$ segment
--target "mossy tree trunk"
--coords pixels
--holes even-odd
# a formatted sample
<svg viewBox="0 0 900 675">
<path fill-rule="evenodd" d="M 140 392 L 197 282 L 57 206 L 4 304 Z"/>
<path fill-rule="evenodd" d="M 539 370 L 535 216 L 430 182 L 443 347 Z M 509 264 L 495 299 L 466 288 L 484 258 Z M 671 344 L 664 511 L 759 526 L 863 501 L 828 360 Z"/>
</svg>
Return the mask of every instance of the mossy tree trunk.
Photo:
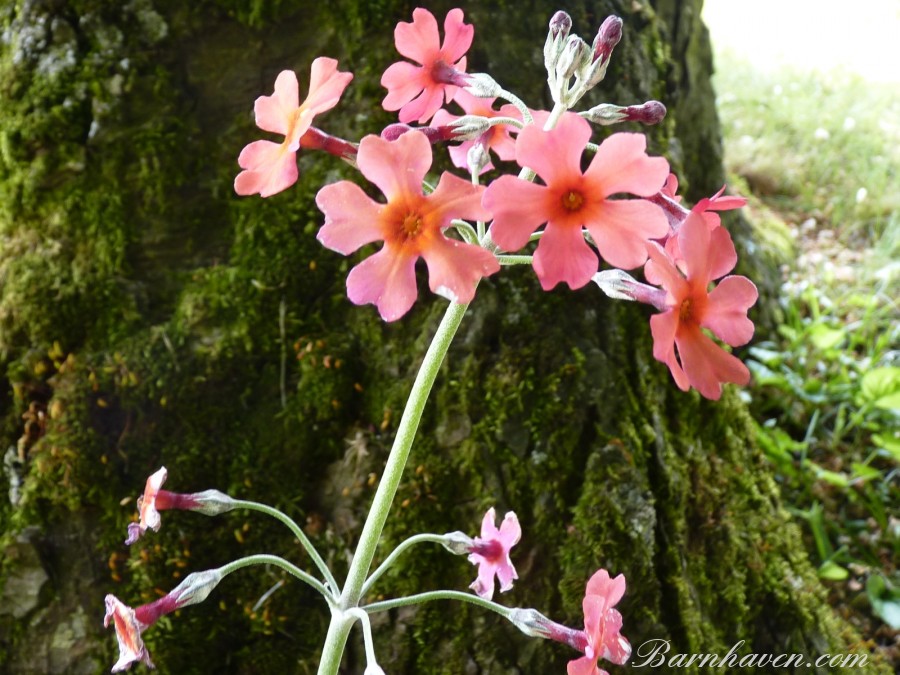
<svg viewBox="0 0 900 675">
<path fill-rule="evenodd" d="M 3 3 L 0 96 L 0 354 L 8 382 L 0 401 L 6 444 L 26 456 L 17 505 L 0 505 L 0 524 L 6 533 L 3 602 L 18 588 L 16 609 L 0 608 L 0 664 L 14 672 L 93 672 L 114 662 L 115 638 L 99 629 L 105 592 L 134 604 L 156 598 L 186 574 L 253 552 L 272 552 L 309 564 L 284 528 L 254 516 L 163 513 L 164 527 L 128 549 L 121 542 L 138 494 L 148 473 L 165 464 L 173 491 L 219 490 L 277 505 L 301 521 L 340 576 L 344 572 L 414 373 L 446 302 L 423 291 L 415 309 L 397 325 L 383 325 L 371 307 L 355 308 L 345 299 L 344 280 L 352 262 L 320 247 L 314 237 L 321 220 L 312 198 L 322 182 L 354 173 L 332 157 L 303 154 L 299 187 L 266 200 L 235 198 L 231 189 L 240 147 L 262 135 L 251 123 L 252 100 L 270 89 L 279 70 L 293 67 L 303 80 L 315 55 L 334 56 L 357 76 L 339 108 L 320 119 L 328 132 L 355 139 L 392 121 L 380 108 L 379 74 L 393 61 L 392 27 L 410 16 L 415 3 L 236 0 L 23 0 Z M 740 398 L 731 390 L 716 404 L 676 390 L 664 366 L 653 360 L 645 309 L 606 301 L 597 290 L 542 292 L 529 269 L 511 269 L 482 284 L 440 377 L 385 536 L 385 550 L 413 532 L 474 531 L 486 507 L 517 511 L 526 535 L 514 554 L 521 580 L 505 600 L 578 627 L 585 580 L 600 566 L 628 577 L 624 632 L 636 646 L 650 639 L 670 639 L 673 652 L 724 653 L 742 639 L 745 652 L 824 654 L 846 652 L 856 636 L 831 613 L 753 435 Z M 623 16 L 626 32 L 606 81 L 593 100 L 635 103 L 657 97 L 670 107 L 666 123 L 649 131 L 651 151 L 667 155 L 693 198 L 713 193 L 724 182 L 709 49 L 698 0 L 577 2 L 566 3 L 576 31 L 589 39 L 608 13 Z M 323 601 L 294 583 L 257 602 L 283 576 L 262 570 L 229 576 L 210 600 L 148 630 L 145 641 L 165 672 L 313 673 L 328 619 Z M 440 605 L 383 615 L 375 624 L 380 660 L 387 673 L 562 673 L 572 653 L 558 645 L 527 639 L 510 625 L 467 607 Z M 486 70 L 534 106 L 545 105 L 541 51 L 552 2 L 476 2 L 463 8 L 477 30 L 469 70 Z M 441 587 L 466 588 L 474 571 L 464 560 L 424 546 L 382 583 L 385 596 Z M 363 671 L 362 649 L 357 639 L 345 659 L 346 673 Z M 440 17 L 453 5 L 442 0 L 429 7 Z M 667 672 L 705 672 L 695 666 Z"/>
</svg>

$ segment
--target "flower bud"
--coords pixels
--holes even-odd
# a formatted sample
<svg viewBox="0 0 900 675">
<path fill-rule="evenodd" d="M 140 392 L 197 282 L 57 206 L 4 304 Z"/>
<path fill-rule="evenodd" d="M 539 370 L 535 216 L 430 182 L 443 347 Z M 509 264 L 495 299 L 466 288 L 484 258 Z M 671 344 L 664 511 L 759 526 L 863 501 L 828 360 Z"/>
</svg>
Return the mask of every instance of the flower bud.
<svg viewBox="0 0 900 675">
<path fill-rule="evenodd" d="M 635 121 L 647 125 L 652 125 L 660 122 L 664 119 L 667 112 L 665 105 L 658 101 L 652 100 L 639 105 L 629 106 L 624 109 L 626 117 L 626 121 Z"/>
<path fill-rule="evenodd" d="M 465 115 L 449 122 L 448 126 L 452 128 L 453 140 L 460 141 L 475 140 L 481 136 L 490 129 L 491 123 L 489 119 L 485 117 L 476 115 Z"/>
<path fill-rule="evenodd" d="M 557 82 L 564 86 L 573 75 L 584 67 L 590 55 L 590 49 L 586 43 L 579 37 L 575 35 L 570 35 L 557 62 L 555 71 Z"/>
<path fill-rule="evenodd" d="M 603 22 L 593 43 L 593 60 L 608 63 L 612 52 L 621 39 L 623 31 L 623 22 L 618 16 L 610 16 Z"/>
<path fill-rule="evenodd" d="M 468 149 L 466 157 L 467 165 L 471 173 L 475 175 L 480 175 L 482 171 L 490 162 L 490 157 L 486 147 L 480 142 L 476 142 Z"/>
<path fill-rule="evenodd" d="M 562 11 L 558 11 L 552 18 L 549 25 L 549 30 L 543 51 L 545 67 L 551 77 L 555 72 L 557 61 L 568 38 L 572 23 L 571 18 L 568 14 Z"/>
<path fill-rule="evenodd" d="M 178 608 L 200 603 L 206 600 L 209 595 L 222 579 L 223 575 L 220 568 L 202 571 L 189 574 L 178 586 L 171 591 L 169 595 L 175 598 Z"/>
<path fill-rule="evenodd" d="M 614 299 L 643 302 L 662 310 L 666 308 L 666 293 L 661 289 L 639 282 L 625 272 L 619 269 L 601 270 L 591 278 L 607 296 Z"/>
</svg>

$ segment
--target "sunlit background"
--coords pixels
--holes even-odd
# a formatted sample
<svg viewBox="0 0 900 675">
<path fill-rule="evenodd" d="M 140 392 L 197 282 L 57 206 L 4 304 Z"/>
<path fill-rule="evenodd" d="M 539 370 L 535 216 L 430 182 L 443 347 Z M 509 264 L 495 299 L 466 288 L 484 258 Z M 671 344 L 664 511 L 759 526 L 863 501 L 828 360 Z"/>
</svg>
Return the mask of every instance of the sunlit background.
<svg viewBox="0 0 900 675">
<path fill-rule="evenodd" d="M 774 466 L 787 506 L 803 527 L 810 558 L 828 589 L 831 604 L 858 628 L 863 639 L 900 669 L 900 278 L 900 1 L 866 0 L 850 3 L 827 0 L 705 0 L 704 17 L 711 31 L 716 59 L 716 84 L 730 190 L 750 198 L 743 214 L 755 225 L 759 242 L 780 257 L 782 284 L 776 302 L 783 313 L 777 326 L 759 329 L 747 356 L 755 379 L 748 392 L 760 444 Z"/>
</svg>

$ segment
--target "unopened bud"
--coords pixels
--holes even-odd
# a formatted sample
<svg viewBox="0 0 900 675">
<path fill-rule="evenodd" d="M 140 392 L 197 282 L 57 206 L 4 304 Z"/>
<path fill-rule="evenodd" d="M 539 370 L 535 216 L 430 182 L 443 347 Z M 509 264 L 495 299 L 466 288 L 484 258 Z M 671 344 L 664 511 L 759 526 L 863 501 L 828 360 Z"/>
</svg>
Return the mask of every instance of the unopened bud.
<svg viewBox="0 0 900 675">
<path fill-rule="evenodd" d="M 452 140 L 462 141 L 473 140 L 477 139 L 490 129 L 491 123 L 489 119 L 483 116 L 471 115 L 464 115 L 448 123 L 453 135 Z"/>
<path fill-rule="evenodd" d="M 432 145 L 442 141 L 452 140 L 455 138 L 451 127 L 434 127 L 424 126 L 416 127 L 402 123 L 394 123 L 384 128 L 380 135 L 383 140 L 394 141 L 406 133 L 413 131 L 423 133 Z"/>
<path fill-rule="evenodd" d="M 563 39 L 567 38 L 571 29 L 572 23 L 571 17 L 564 11 L 559 10 L 554 14 L 549 23 L 549 35 L 555 39 L 559 37 Z"/>
<path fill-rule="evenodd" d="M 591 53 L 590 48 L 581 38 L 575 35 L 570 35 L 567 40 L 564 48 L 557 62 L 555 71 L 557 82 L 563 85 L 578 71 L 584 67 Z"/>
<path fill-rule="evenodd" d="M 616 16 L 610 16 L 603 22 L 593 43 L 593 60 L 608 63 L 612 52 L 621 39 L 623 31 L 623 20 Z"/>
<path fill-rule="evenodd" d="M 558 11 L 552 18 L 549 25 L 549 29 L 543 51 L 545 67 L 549 75 L 555 74 L 556 64 L 568 37 L 572 24 L 570 16 L 566 13 L 562 11 Z"/>
<path fill-rule="evenodd" d="M 466 159 L 468 168 L 473 175 L 480 175 L 490 162 L 490 155 L 482 142 L 476 142 L 468 149 Z"/>
<path fill-rule="evenodd" d="M 441 543 L 447 550 L 456 555 L 468 555 L 472 550 L 475 544 L 474 540 L 461 531 L 455 531 L 443 535 Z"/>
<path fill-rule="evenodd" d="M 615 124 L 626 120 L 627 116 L 624 107 L 611 104 L 601 104 L 579 114 L 592 123 L 605 126 Z"/>
<path fill-rule="evenodd" d="M 628 274 L 620 269 L 601 270 L 591 278 L 608 297 L 615 299 L 641 302 L 655 307 L 661 310 L 666 310 L 666 292 L 661 289 L 639 282 Z"/>
<path fill-rule="evenodd" d="M 624 110 L 626 117 L 626 121 L 632 121 L 639 122 L 646 125 L 651 125 L 659 123 L 664 119 L 667 112 L 666 107 L 659 101 L 652 100 L 639 105 L 626 107 Z"/>
</svg>

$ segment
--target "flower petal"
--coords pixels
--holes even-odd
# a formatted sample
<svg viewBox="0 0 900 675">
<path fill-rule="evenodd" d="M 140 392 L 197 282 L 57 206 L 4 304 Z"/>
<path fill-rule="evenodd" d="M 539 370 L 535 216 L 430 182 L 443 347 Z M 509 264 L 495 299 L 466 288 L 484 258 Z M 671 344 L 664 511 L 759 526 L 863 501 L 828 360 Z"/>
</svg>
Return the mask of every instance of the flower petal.
<svg viewBox="0 0 900 675">
<path fill-rule="evenodd" d="M 440 51 L 448 65 L 456 63 L 468 50 L 472 44 L 474 33 L 474 26 L 463 22 L 464 15 L 462 9 L 454 8 L 449 11 L 444 22 L 444 41 Z M 464 71 L 464 66 L 458 69 Z"/>
<path fill-rule="evenodd" d="M 399 22 L 395 28 L 394 34 L 396 50 L 403 56 L 424 65 L 429 65 L 432 60 L 439 55 L 440 47 L 440 40 L 437 21 L 431 12 L 422 8 L 416 8 L 413 12 L 413 19 L 412 23 L 404 22 Z"/>
<path fill-rule="evenodd" d="M 612 135 L 601 143 L 585 175 L 599 186 L 601 196 L 605 197 L 622 191 L 645 197 L 650 196 L 660 191 L 666 181 L 669 174 L 668 162 L 663 157 L 649 157 L 646 153 L 646 138 L 643 134 L 619 132 Z"/>
<path fill-rule="evenodd" d="M 388 111 L 398 110 L 403 106 L 413 100 L 430 82 L 424 69 L 407 62 L 397 62 L 388 67 L 381 79 L 381 85 L 388 89 L 388 93 L 382 101 L 382 107 Z"/>
<path fill-rule="evenodd" d="M 718 279 L 734 269 L 737 262 L 737 256 L 734 245 L 729 232 L 724 227 L 718 227 L 710 231 L 710 239 L 708 255 L 709 265 L 709 279 Z M 704 218 L 710 214 L 704 213 Z"/>
<path fill-rule="evenodd" d="M 499 530 L 499 539 L 507 551 L 520 541 L 522 532 L 520 524 L 516 515 L 514 512 L 507 512 Z"/>
<path fill-rule="evenodd" d="M 286 189 L 297 181 L 298 175 L 296 160 L 296 152 L 289 151 L 286 145 L 260 140 L 248 144 L 242 151 L 237 162 L 244 170 L 235 178 L 234 187 L 236 193 L 243 196 L 258 193 L 263 197 L 267 197 Z"/>
<path fill-rule="evenodd" d="M 337 104 L 345 89 L 353 78 L 353 74 L 348 72 L 341 72 L 337 71 L 338 60 L 325 57 L 318 57 L 312 62 L 309 92 L 301 107 L 305 110 L 309 110 L 314 115 L 319 114 L 332 108 Z"/>
<path fill-rule="evenodd" d="M 548 188 L 508 175 L 504 175 L 493 181 L 486 189 L 482 203 L 493 214 L 493 222 L 490 228 L 490 235 L 493 241 L 506 251 L 516 251 L 523 247 L 537 228 L 548 220 L 546 202 L 548 195 Z"/>
<path fill-rule="evenodd" d="M 400 109 L 398 117 L 402 123 L 409 123 L 415 121 L 421 124 L 428 122 L 444 102 L 445 94 L 448 101 L 453 99 L 445 86 L 433 84 L 429 82 L 418 96 Z"/>
<path fill-rule="evenodd" d="M 374 135 L 368 135 L 361 140 L 357 157 L 357 164 L 362 174 L 382 191 L 389 201 L 405 199 L 408 194 L 421 195 L 421 184 L 432 162 L 432 153 L 430 144 L 423 133 L 412 131 L 404 134 L 394 141 L 388 141 Z"/>
<path fill-rule="evenodd" d="M 348 298 L 355 304 L 375 304 L 382 318 L 386 321 L 393 321 L 404 315 L 411 307 L 417 296 L 415 273 L 416 256 L 404 252 L 396 247 L 386 244 L 380 251 L 360 263 L 352 269 L 347 279 Z"/>
<path fill-rule="evenodd" d="M 729 276 L 724 279 L 710 292 L 708 304 L 701 323 L 703 327 L 710 329 L 714 334 L 728 344 L 735 346 L 746 344 L 753 337 L 754 325 L 747 316 L 747 310 L 758 300 L 758 290 L 750 280 L 742 276 Z"/>
<path fill-rule="evenodd" d="M 592 236 L 600 254 L 610 265 L 623 269 L 633 269 L 643 264 L 648 258 L 647 244 L 650 239 L 661 237 L 668 231 L 668 222 L 661 208 L 644 200 L 605 200 L 596 209 L 596 217 L 592 215 L 584 224 Z"/>
<path fill-rule="evenodd" d="M 347 255 L 370 243 L 383 239 L 383 234 L 379 225 L 379 219 L 383 206 L 374 201 L 357 185 L 348 181 L 342 181 L 322 187 L 316 197 L 316 204 L 325 215 L 325 221 L 316 238 L 327 248 Z"/>
<path fill-rule="evenodd" d="M 266 131 L 287 135 L 293 122 L 293 118 L 299 105 L 298 80 L 294 71 L 284 70 L 276 77 L 273 96 L 261 96 L 256 99 L 254 106 L 255 117 L 257 126 Z"/>
<path fill-rule="evenodd" d="M 673 309 L 650 317 L 651 332 L 653 339 L 653 355 L 655 359 L 664 363 L 668 366 L 677 386 L 683 391 L 687 391 L 690 387 L 690 381 L 676 358 L 675 349 L 675 337 L 678 326 L 678 314 Z"/>
<path fill-rule="evenodd" d="M 551 222 L 547 226 L 535 252 L 533 260 L 533 266 L 544 290 L 550 290 L 560 282 L 566 282 L 573 291 L 587 284 L 598 270 L 599 262 L 596 255 L 585 240 L 580 227 L 566 226 L 556 226 Z"/>
<path fill-rule="evenodd" d="M 453 219 L 458 219 L 488 221 L 491 217 L 491 212 L 483 206 L 483 195 L 485 190 L 484 186 L 476 186 L 468 181 L 449 173 L 445 172 L 441 177 L 433 193 L 426 198 L 427 212 L 430 218 L 436 219 L 441 229 L 448 227 Z"/>
<path fill-rule="evenodd" d="M 708 399 L 717 400 L 721 397 L 721 383 L 748 384 L 750 379 L 749 370 L 741 361 L 718 345 L 696 326 L 685 326 L 676 337 L 676 343 L 683 368 L 692 386 Z"/>
<path fill-rule="evenodd" d="M 608 607 L 612 607 L 616 605 L 624 595 L 626 588 L 626 580 L 623 574 L 619 574 L 615 578 L 611 578 L 607 570 L 603 569 L 599 569 L 589 580 L 586 587 L 586 595 L 598 595 L 605 598 Z"/>
<path fill-rule="evenodd" d="M 580 167 L 581 157 L 591 134 L 590 124 L 584 119 L 573 113 L 566 113 L 559 121 L 556 127 L 549 131 L 544 131 L 536 125 L 528 125 L 519 133 L 516 143 L 516 160 L 521 166 L 531 168 L 548 186 L 559 187 L 559 183 L 580 182 L 582 174 Z"/>
<path fill-rule="evenodd" d="M 493 254 L 478 246 L 449 239 L 439 234 L 421 249 L 421 255 L 427 263 L 429 275 L 429 286 L 433 292 L 454 302 L 467 304 L 473 299 L 476 287 L 481 278 L 499 271 L 500 266 Z"/>
<path fill-rule="evenodd" d="M 699 212 L 692 210 L 678 230 L 678 247 L 685 264 L 687 278 L 699 287 L 705 287 L 711 278 L 710 273 L 710 232 Z"/>
<path fill-rule="evenodd" d="M 567 665 L 567 675 L 609 675 L 606 671 L 597 668 L 596 662 L 596 658 L 590 658 L 585 656 L 575 660 L 569 661 Z"/>
</svg>

